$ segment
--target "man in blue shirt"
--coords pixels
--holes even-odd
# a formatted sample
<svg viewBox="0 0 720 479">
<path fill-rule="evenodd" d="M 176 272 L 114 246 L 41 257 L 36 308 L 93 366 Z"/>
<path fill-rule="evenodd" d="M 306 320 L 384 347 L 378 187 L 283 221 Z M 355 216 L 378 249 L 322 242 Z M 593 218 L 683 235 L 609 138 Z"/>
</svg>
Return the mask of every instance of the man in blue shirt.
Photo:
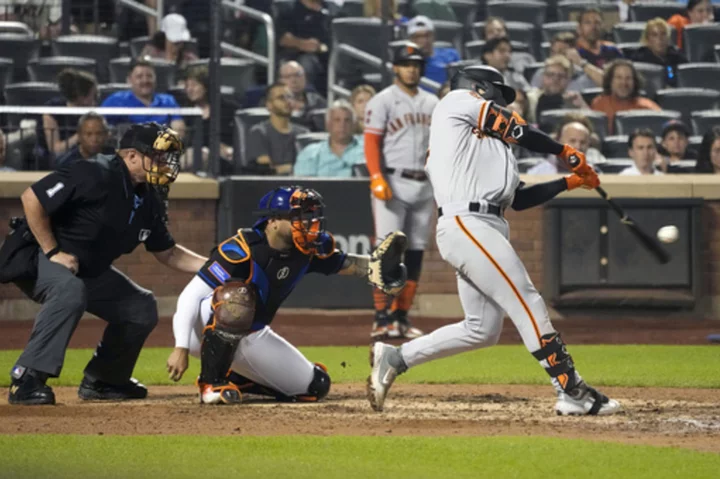
<svg viewBox="0 0 720 479">
<path fill-rule="evenodd" d="M 365 163 L 363 142 L 361 137 L 353 137 L 353 130 L 356 122 L 355 113 L 350 103 L 345 100 L 336 100 L 328 110 L 326 120 L 326 127 L 329 133 L 329 139 L 324 141 L 309 145 L 300 152 L 295 163 L 293 172 L 295 176 L 326 177 L 353 177 L 352 166 Z"/>
<path fill-rule="evenodd" d="M 462 60 L 456 48 L 446 47 L 441 47 L 437 48 L 433 46 L 435 39 L 434 26 L 431 20 L 427 16 L 420 15 L 411 19 L 407 24 L 407 31 L 410 41 L 418 45 L 426 57 L 426 63 L 424 76 L 441 84 L 448 81 L 447 74 L 447 64 Z"/>
<path fill-rule="evenodd" d="M 143 59 L 138 59 L 132 61 L 127 79 L 132 89 L 114 93 L 102 103 L 101 107 L 180 108 L 172 94 L 155 93 L 156 85 L 156 76 L 154 67 L 151 63 Z M 114 125 L 125 123 L 134 124 L 153 122 L 168 125 L 179 134 L 180 139 L 184 137 L 185 131 L 185 123 L 179 115 L 156 115 L 139 114 L 126 116 L 114 115 L 105 117 L 109 124 Z"/>
</svg>

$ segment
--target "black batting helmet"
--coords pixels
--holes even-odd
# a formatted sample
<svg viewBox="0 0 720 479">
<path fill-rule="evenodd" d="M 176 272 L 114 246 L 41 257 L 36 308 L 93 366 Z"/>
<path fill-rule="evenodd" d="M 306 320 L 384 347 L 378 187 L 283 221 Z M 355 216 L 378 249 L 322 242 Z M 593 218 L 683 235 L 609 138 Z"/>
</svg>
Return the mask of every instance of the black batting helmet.
<svg viewBox="0 0 720 479">
<path fill-rule="evenodd" d="M 393 56 L 392 60 L 393 66 L 404 62 L 415 61 L 420 62 L 423 66 L 425 61 L 425 56 L 417 44 L 411 42 L 407 42 L 396 47 L 393 51 Z"/>
<path fill-rule="evenodd" d="M 504 76 L 496 69 L 492 67 L 484 65 L 471 65 L 461 69 L 456 72 L 451 80 L 451 90 L 462 89 L 477 90 L 478 87 L 484 91 L 481 96 L 485 98 L 502 104 L 505 106 L 513 102 L 516 96 L 515 90 L 511 87 L 505 84 Z"/>
</svg>

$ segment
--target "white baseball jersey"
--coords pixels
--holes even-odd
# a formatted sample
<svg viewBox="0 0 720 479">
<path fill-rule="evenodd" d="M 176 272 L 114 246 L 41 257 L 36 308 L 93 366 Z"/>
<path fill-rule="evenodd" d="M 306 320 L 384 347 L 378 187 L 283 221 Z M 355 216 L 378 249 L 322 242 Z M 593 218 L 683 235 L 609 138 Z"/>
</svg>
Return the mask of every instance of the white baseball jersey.
<svg viewBox="0 0 720 479">
<path fill-rule="evenodd" d="M 367 104 L 365 116 L 365 131 L 379 135 L 383 135 L 383 148 L 384 166 L 397 169 L 422 170 L 424 164 L 430 133 L 430 125 L 433 111 L 438 102 L 437 97 L 421 89 L 415 96 L 409 95 L 396 85 L 392 85 L 374 96 Z"/>
<path fill-rule="evenodd" d="M 517 162 L 510 148 L 501 140 L 482 134 L 488 108 L 493 104 L 470 90 L 455 90 L 447 94 L 438 104 L 433 114 L 426 171 L 433 187 L 435 200 L 439 207 L 447 203 L 485 201 L 506 207 L 511 204 L 520 181 L 517 166 Z"/>
</svg>

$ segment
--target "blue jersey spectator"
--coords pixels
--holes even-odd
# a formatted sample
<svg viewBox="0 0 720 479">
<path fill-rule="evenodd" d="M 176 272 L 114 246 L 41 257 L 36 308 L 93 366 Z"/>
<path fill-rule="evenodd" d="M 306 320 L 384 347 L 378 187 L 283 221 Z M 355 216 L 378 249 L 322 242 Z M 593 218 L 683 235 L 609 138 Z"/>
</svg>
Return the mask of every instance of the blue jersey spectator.
<svg viewBox="0 0 720 479">
<path fill-rule="evenodd" d="M 420 15 L 411 19 L 407 24 L 407 30 L 410 41 L 416 43 L 426 56 L 426 62 L 424 76 L 438 83 L 443 84 L 448 80 L 447 75 L 447 65 L 458 61 L 462 58 L 456 49 L 451 47 L 435 47 L 434 44 L 435 39 L 434 26 L 431 20 L 427 16 Z"/>
<path fill-rule="evenodd" d="M 127 80 L 132 89 L 115 93 L 110 96 L 102 103 L 101 107 L 168 108 L 179 108 L 175 98 L 168 94 L 156 93 L 156 77 L 154 67 L 149 62 L 142 60 L 132 61 L 131 67 Z M 150 115 L 140 113 L 136 115 L 110 115 L 106 117 L 108 122 L 113 125 L 124 123 L 138 123 L 155 122 L 168 125 L 179 133 L 180 138 L 184 138 L 185 124 L 181 117 L 175 114 L 163 115 Z"/>
<path fill-rule="evenodd" d="M 365 163 L 363 142 L 361 137 L 357 137 L 353 135 L 355 123 L 355 113 L 351 104 L 344 100 L 337 100 L 328 111 L 326 120 L 329 136 L 328 140 L 309 145 L 300 152 L 295 163 L 293 171 L 295 176 L 329 177 L 353 177 L 353 166 Z"/>
</svg>

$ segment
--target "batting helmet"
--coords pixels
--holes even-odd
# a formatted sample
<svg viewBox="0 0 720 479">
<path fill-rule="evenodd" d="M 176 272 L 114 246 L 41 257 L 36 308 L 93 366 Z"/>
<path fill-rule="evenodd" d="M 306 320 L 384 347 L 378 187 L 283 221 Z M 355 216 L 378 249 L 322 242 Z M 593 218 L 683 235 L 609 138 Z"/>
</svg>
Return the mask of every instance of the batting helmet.
<svg viewBox="0 0 720 479">
<path fill-rule="evenodd" d="M 394 48 L 392 61 L 393 65 L 406 62 L 414 61 L 419 62 L 424 66 L 425 60 L 425 56 L 417 44 L 410 42 L 406 42 Z"/>
<path fill-rule="evenodd" d="M 513 102 L 516 96 L 515 90 L 511 87 L 505 84 L 505 80 L 502 74 L 496 69 L 492 67 L 484 65 L 471 65 L 457 71 L 451 80 L 451 90 L 462 89 L 477 90 L 478 87 L 483 90 L 482 96 L 487 99 L 505 106 Z"/>
</svg>

